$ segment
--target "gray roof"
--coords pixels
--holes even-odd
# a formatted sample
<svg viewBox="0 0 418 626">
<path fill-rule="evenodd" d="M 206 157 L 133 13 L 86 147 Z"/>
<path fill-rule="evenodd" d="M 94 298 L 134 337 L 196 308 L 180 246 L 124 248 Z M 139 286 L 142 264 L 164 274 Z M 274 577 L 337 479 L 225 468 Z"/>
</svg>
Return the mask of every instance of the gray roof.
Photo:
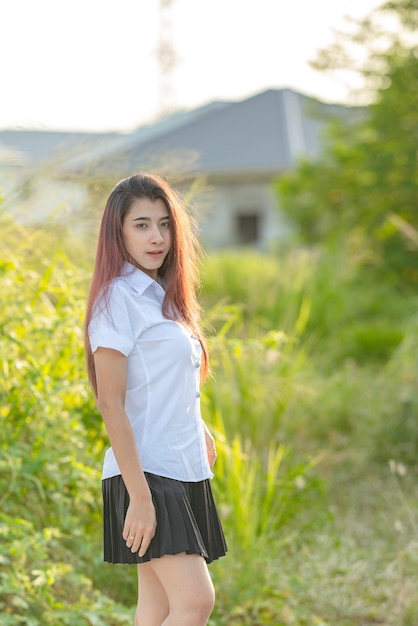
<svg viewBox="0 0 418 626">
<path fill-rule="evenodd" d="M 178 153 L 196 157 L 185 161 L 185 168 L 198 170 L 211 175 L 224 175 L 269 172 L 275 172 L 292 167 L 298 157 L 304 154 L 314 156 L 318 153 L 324 122 L 332 116 L 346 116 L 351 110 L 344 106 L 325 104 L 289 89 L 267 90 L 240 102 L 220 102 L 169 119 L 164 123 L 141 129 L 118 147 L 96 162 L 97 167 L 106 171 L 117 169 L 124 171 L 134 171 L 158 162 L 158 158 L 164 159 L 164 155 Z"/>
<path fill-rule="evenodd" d="M 94 149 L 112 143 L 113 147 L 119 139 L 125 140 L 124 134 L 116 133 L 96 133 L 23 129 L 8 129 L 0 131 L 0 163 L 12 164 L 19 166 L 38 165 L 55 160 L 60 161 L 65 160 L 76 154 L 90 153 Z"/>
<path fill-rule="evenodd" d="M 298 157 L 304 154 L 315 156 L 319 149 L 324 122 L 332 116 L 351 116 L 351 109 L 340 105 L 325 104 L 289 89 L 271 89 L 239 102 L 217 101 L 190 111 L 179 112 L 155 123 L 143 126 L 131 133 L 77 133 L 34 130 L 10 130 L 0 131 L 0 158 L 9 152 L 9 158 L 15 158 L 17 164 L 33 163 L 37 164 L 55 159 L 59 162 L 61 171 L 76 173 L 87 169 L 97 174 L 135 171 L 152 166 L 156 167 L 170 154 L 184 155 L 177 163 L 178 169 L 188 173 L 200 171 L 210 175 L 223 175 L 255 173 L 275 173 L 293 166 Z"/>
</svg>

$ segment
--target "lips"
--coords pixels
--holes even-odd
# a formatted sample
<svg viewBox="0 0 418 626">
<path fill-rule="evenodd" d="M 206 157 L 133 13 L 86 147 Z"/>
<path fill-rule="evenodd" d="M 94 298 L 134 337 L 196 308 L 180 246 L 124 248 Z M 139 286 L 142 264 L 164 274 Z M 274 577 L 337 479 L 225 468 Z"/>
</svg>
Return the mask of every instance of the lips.
<svg viewBox="0 0 418 626">
<path fill-rule="evenodd" d="M 154 258 L 158 258 L 164 254 L 164 250 L 157 250 L 155 251 L 151 251 L 147 252 L 147 255 L 152 257 Z"/>
</svg>

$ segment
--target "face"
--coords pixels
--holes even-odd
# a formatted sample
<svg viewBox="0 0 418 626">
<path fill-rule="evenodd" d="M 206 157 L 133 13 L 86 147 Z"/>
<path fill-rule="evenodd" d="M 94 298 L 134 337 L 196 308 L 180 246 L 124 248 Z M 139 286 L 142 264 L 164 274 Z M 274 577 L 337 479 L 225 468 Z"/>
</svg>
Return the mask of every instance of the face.
<svg viewBox="0 0 418 626">
<path fill-rule="evenodd" d="M 135 200 L 125 217 L 122 228 L 123 243 L 127 252 L 133 257 L 140 269 L 156 280 L 160 268 L 169 251 L 171 243 L 170 214 L 165 204 L 161 199 L 151 200 L 147 198 L 141 198 Z"/>
</svg>

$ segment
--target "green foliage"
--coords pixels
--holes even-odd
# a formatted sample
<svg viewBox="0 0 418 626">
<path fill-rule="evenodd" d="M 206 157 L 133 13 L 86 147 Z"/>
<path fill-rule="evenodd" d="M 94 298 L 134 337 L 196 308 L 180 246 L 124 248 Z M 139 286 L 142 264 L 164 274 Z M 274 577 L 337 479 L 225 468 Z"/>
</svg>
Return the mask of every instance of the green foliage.
<svg viewBox="0 0 418 626">
<path fill-rule="evenodd" d="M 0 263 L 0 365 L 2 373 L 0 391 L 1 406 L 0 485 L 1 520 L 0 565 L 0 604 L 3 624 L 74 624 L 79 625 L 98 624 L 105 616 L 108 624 L 130 624 L 132 612 L 116 606 L 96 590 L 83 572 L 90 572 L 91 554 L 76 553 L 80 542 L 91 533 L 96 535 L 100 526 L 100 463 L 97 458 L 103 451 L 105 440 L 103 428 L 95 413 L 84 375 L 81 333 L 85 295 L 85 277 L 59 249 L 59 239 L 42 231 L 30 231 L 19 227 L 3 216 L 2 232 L 6 233 Z M 89 548 L 96 550 L 101 541 L 94 540 Z"/>
<path fill-rule="evenodd" d="M 289 464 L 285 462 L 290 451 L 282 444 L 278 446 L 271 442 L 264 462 L 258 448 L 248 442 L 243 445 L 240 437 L 237 433 L 231 443 L 226 438 L 222 419 L 218 412 L 212 425 L 217 438 L 218 456 L 216 470 L 218 478 L 214 483 L 214 489 L 222 514 L 226 534 L 233 537 L 233 543 L 243 549 L 257 549 L 263 552 L 281 528 L 295 516 L 305 506 L 311 492 L 319 495 L 317 482 L 310 477 L 309 473 L 316 461 Z M 237 520 L 245 520 L 245 523 L 237 523 Z M 281 541 L 288 540 L 288 536 Z"/>
<path fill-rule="evenodd" d="M 418 361 L 416 298 L 377 280 L 353 251 L 355 242 L 335 251 L 296 251 L 280 256 L 226 254 L 205 260 L 201 299 L 206 309 L 213 373 L 202 390 L 202 412 L 216 436 L 219 455 L 213 487 L 229 545 L 229 556 L 211 565 L 218 598 L 210 626 L 278 624 L 338 624 L 353 626 L 385 615 L 388 626 L 406 626 L 415 619 L 412 585 L 417 559 L 413 539 L 416 526 L 409 499 L 416 499 L 413 479 L 418 449 L 415 422 Z M 89 273 L 80 254 L 75 262 L 64 250 L 74 245 L 63 233 L 24 229 L 4 218 L 0 270 L 0 423 L 0 624 L 132 625 L 136 587 L 134 569 L 102 564 L 100 471 L 107 438 L 86 381 L 82 340 L 82 328 Z M 403 608 L 390 609 L 390 589 L 404 596 Z M 362 511 L 362 526 L 353 523 L 352 503 Z"/>
<path fill-rule="evenodd" d="M 418 143 L 418 59 L 416 45 L 408 46 L 397 39 L 386 45 L 384 52 L 375 53 L 384 64 L 380 66 L 379 85 L 375 92 L 374 99 L 360 120 L 335 121 L 328 131 L 322 153 L 318 160 L 303 160 L 295 171 L 278 180 L 276 186 L 283 209 L 294 222 L 303 241 L 313 243 L 326 241 L 333 246 L 344 245 L 347 238 L 360 237 L 368 253 L 365 262 L 379 269 L 384 276 L 393 283 L 403 285 L 416 285 L 418 281 L 418 217 L 417 208 L 418 184 L 416 155 Z M 417 9 L 403 2 L 390 4 L 394 10 L 398 4 L 401 17 L 405 22 L 407 12 L 412 21 Z M 332 48 L 322 66 L 340 62 L 340 50 Z M 366 35 L 357 33 L 351 39 L 359 38 L 363 45 L 367 44 Z M 369 80 L 377 74 L 363 69 Z M 369 23 L 368 37 L 374 32 Z"/>
<path fill-rule="evenodd" d="M 336 362 L 344 363 L 348 358 L 360 363 L 385 361 L 403 340 L 404 324 L 415 309 L 415 301 L 401 298 L 397 287 L 379 280 L 378 272 L 363 268 L 366 251 L 358 249 L 359 242 L 355 238 L 337 250 L 315 250 L 299 249 L 286 256 L 266 257 L 255 253 L 237 256 L 229 252 L 207 259 L 203 271 L 205 289 L 201 297 L 208 314 L 208 327 L 216 329 L 216 336 L 211 340 L 214 362 L 218 375 L 209 393 L 219 395 L 224 403 L 229 399 L 228 422 L 245 429 L 248 421 L 252 423 L 251 436 L 256 436 L 258 418 L 251 418 L 253 407 L 255 412 L 260 408 L 249 402 L 245 403 L 246 418 L 242 414 L 239 394 L 233 391 L 235 377 L 251 374 L 252 380 L 262 382 L 265 390 L 263 404 L 276 427 L 282 408 L 286 406 L 289 393 L 294 393 L 299 373 L 313 350 L 334 368 Z M 255 382 L 244 394 L 251 395 L 253 388 L 260 394 L 260 385 Z M 225 295 L 222 302 L 217 301 L 218 288 Z M 246 338 L 244 344 L 238 340 L 240 336 Z M 244 272 L 246 280 L 241 280 Z"/>
<path fill-rule="evenodd" d="M 62 250 L 63 245 L 56 233 L 20 228 L 3 215 L 3 225 L 7 233 L 0 261 L 0 292 L 1 304 L 0 337 L 2 380 L 0 389 L 2 438 L 0 450 L 0 486 L 2 514 L 0 561 L 0 603 L 8 623 L 37 624 L 95 624 L 105 618 L 107 624 L 129 623 L 133 609 L 122 609 L 111 599 L 115 596 L 133 604 L 134 592 L 132 582 L 123 585 L 127 595 L 115 590 L 114 582 L 109 583 L 101 563 L 100 472 L 103 453 L 107 442 L 102 422 L 94 406 L 85 376 L 82 331 L 88 276 L 84 269 L 76 266 Z M 261 543 L 303 506 L 304 494 L 314 487 L 305 476 L 311 468 L 309 463 L 282 464 L 286 449 L 264 437 L 255 444 L 243 443 L 238 431 L 234 433 L 232 444 L 227 443 L 226 429 L 218 418 L 216 425 L 219 438 L 219 466 L 224 476 L 215 487 L 225 518 L 225 526 L 234 539 L 229 541 L 243 549 L 253 543 Z M 269 337 L 259 345 L 263 352 L 275 342 Z M 126 570 L 115 572 L 116 579 L 126 582 Z M 242 523 L 237 527 L 236 520 L 245 518 L 253 524 Z M 248 480 L 240 481 L 243 474 Z"/>
<path fill-rule="evenodd" d="M 5 626 L 20 624 L 30 626 L 52 625 L 95 626 L 104 623 L 114 626 L 132 624 L 132 611 L 114 603 L 92 587 L 91 581 L 85 576 L 75 571 L 70 553 L 66 553 L 62 547 L 63 539 L 61 531 L 56 527 L 37 530 L 31 522 L 19 517 L 10 517 L 1 513 L 0 524 L 1 547 L 0 552 L 0 596 L 1 624 Z M 57 561 L 57 555 L 62 559 Z"/>
</svg>

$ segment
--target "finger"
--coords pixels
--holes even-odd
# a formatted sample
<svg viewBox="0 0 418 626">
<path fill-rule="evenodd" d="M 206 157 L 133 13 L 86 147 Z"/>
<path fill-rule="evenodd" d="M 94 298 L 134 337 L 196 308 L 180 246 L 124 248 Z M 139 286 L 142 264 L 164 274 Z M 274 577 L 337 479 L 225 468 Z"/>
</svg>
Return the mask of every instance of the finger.
<svg viewBox="0 0 418 626">
<path fill-rule="evenodd" d="M 141 533 L 140 533 L 136 535 L 135 538 L 132 543 L 131 548 L 132 553 L 136 553 L 138 552 L 143 540 L 143 537 Z"/>
<path fill-rule="evenodd" d="M 143 557 L 146 552 L 155 533 L 153 532 L 151 533 L 143 536 L 142 541 L 139 547 L 138 553 L 140 557 Z"/>
<path fill-rule="evenodd" d="M 134 534 L 126 524 L 125 523 L 122 533 L 123 538 L 126 542 L 129 538 L 129 537 L 133 535 Z"/>
<path fill-rule="evenodd" d="M 143 556 L 148 548 L 151 541 L 155 533 L 155 528 L 148 532 L 144 531 L 144 532 L 140 531 L 132 540 L 132 541 L 126 544 L 131 548 L 132 554 L 138 552 L 141 557 Z"/>
<path fill-rule="evenodd" d="M 127 547 L 130 548 L 133 546 L 135 539 L 135 535 L 131 534 L 130 535 L 130 531 L 128 532 L 123 534 L 123 538 L 125 539 Z"/>
</svg>

